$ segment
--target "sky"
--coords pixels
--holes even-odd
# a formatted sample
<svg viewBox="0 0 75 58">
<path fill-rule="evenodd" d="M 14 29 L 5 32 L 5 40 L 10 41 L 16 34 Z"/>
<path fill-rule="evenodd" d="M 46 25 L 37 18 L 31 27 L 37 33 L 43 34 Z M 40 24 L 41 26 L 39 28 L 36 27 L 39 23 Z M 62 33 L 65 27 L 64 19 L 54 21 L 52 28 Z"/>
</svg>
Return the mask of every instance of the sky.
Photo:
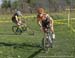
<svg viewBox="0 0 75 58">
<path fill-rule="evenodd" d="M 2 0 L 0 0 L 0 6 L 2 4 Z M 11 0 L 12 2 L 16 0 Z"/>
<path fill-rule="evenodd" d="M 0 0 L 0 6 L 2 4 L 2 0 Z"/>
</svg>

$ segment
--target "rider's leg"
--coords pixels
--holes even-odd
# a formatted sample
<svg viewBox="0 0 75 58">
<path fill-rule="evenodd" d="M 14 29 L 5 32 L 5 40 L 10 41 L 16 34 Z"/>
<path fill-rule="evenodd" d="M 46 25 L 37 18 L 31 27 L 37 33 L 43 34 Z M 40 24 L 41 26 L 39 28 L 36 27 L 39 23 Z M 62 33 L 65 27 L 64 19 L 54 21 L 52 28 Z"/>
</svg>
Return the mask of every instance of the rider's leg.
<svg viewBox="0 0 75 58">
<path fill-rule="evenodd" d="M 20 20 L 19 20 L 17 24 L 19 28 L 23 30 L 24 31 L 28 30 L 27 29 L 27 25 Z"/>
<path fill-rule="evenodd" d="M 17 24 L 18 28 L 21 28 L 21 21 L 18 21 Z"/>
<path fill-rule="evenodd" d="M 50 29 L 52 33 L 52 38 L 55 39 L 55 35 L 53 26 L 51 26 L 51 29 Z"/>
</svg>

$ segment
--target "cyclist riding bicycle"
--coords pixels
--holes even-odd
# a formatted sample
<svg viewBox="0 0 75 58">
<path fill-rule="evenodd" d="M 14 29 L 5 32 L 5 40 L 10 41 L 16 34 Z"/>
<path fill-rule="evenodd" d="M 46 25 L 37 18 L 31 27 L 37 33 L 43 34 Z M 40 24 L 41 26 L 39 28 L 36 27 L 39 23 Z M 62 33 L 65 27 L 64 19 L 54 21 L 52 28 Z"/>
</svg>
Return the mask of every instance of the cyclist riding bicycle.
<svg viewBox="0 0 75 58">
<path fill-rule="evenodd" d="M 12 17 L 12 22 L 16 24 L 18 26 L 22 25 L 22 19 L 21 21 L 22 15 L 20 11 L 16 11 L 16 12 Z"/>
<path fill-rule="evenodd" d="M 37 16 L 37 22 L 40 26 L 40 28 L 44 33 L 47 29 L 49 24 L 50 30 L 52 33 L 52 38 L 55 39 L 55 35 L 53 25 L 53 21 L 52 17 L 51 17 L 47 14 L 43 8 L 38 8 L 37 11 L 38 15 Z"/>
</svg>

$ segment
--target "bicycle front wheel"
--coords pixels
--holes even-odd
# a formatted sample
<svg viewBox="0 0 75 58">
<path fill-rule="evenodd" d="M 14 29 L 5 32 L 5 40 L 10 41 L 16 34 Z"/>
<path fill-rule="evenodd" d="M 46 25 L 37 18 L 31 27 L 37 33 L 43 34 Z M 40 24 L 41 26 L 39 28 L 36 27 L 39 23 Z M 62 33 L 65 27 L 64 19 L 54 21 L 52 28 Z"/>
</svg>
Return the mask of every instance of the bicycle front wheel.
<svg viewBox="0 0 75 58">
<path fill-rule="evenodd" d="M 52 49 L 53 45 L 53 40 L 51 36 L 49 35 L 47 39 L 47 41 L 49 45 L 49 47 L 51 47 Z"/>
<path fill-rule="evenodd" d="M 47 38 L 43 38 L 42 41 L 42 47 L 44 51 L 48 51 L 49 46 L 48 43 Z"/>
</svg>

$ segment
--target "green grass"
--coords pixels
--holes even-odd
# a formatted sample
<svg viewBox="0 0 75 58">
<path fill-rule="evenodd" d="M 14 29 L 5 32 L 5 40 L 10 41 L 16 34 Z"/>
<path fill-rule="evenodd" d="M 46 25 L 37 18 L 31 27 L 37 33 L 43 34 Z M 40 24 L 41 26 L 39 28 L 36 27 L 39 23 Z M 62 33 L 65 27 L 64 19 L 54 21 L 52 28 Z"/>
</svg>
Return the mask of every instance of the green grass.
<svg viewBox="0 0 75 58">
<path fill-rule="evenodd" d="M 49 49 L 49 53 L 43 53 L 43 50 L 41 48 L 41 41 L 43 37 L 43 33 L 39 30 L 39 27 L 36 22 L 36 19 L 30 19 L 30 17 L 27 21 L 29 26 L 35 31 L 35 35 L 33 36 L 34 35 L 30 35 L 26 32 L 25 32 L 21 35 L 15 35 L 12 31 L 11 29 L 13 25 L 11 22 L 5 23 L 1 22 L 0 25 L 0 58 L 74 58 L 70 56 L 74 56 L 75 52 L 75 38 L 74 40 L 75 36 L 74 37 L 75 33 L 70 29 L 72 28 L 68 28 L 67 24 L 56 24 L 55 22 L 54 27 L 55 25 L 54 29 L 55 27 L 56 38 L 54 42 L 53 48 L 51 48 Z M 73 21 L 72 26 L 75 27 L 74 23 L 75 24 L 73 20 L 72 23 Z M 64 20 L 60 20 L 63 22 L 64 22 Z M 65 21 L 66 23 L 68 22 L 66 21 Z M 69 56 L 71 57 L 66 57 Z M 1 18 L 0 20 L 2 20 Z M 7 20 L 9 20 L 8 18 Z M 57 57 L 54 57 L 55 56 Z"/>
</svg>

